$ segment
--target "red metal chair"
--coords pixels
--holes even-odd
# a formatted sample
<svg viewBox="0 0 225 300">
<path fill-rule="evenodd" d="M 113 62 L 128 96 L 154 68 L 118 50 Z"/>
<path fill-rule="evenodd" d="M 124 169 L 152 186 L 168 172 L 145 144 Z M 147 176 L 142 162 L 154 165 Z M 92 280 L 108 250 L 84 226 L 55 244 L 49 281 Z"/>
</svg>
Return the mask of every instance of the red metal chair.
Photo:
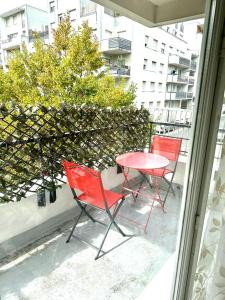
<svg viewBox="0 0 225 300">
<path fill-rule="evenodd" d="M 152 176 L 154 178 L 161 178 L 168 184 L 168 188 L 165 196 L 163 202 L 163 206 L 164 206 L 168 196 L 170 190 L 171 188 L 175 196 L 175 193 L 172 187 L 172 184 L 176 169 L 180 151 L 181 147 L 182 140 L 178 138 L 168 137 L 158 136 L 154 136 L 150 147 L 150 152 L 156 154 L 161 155 L 165 157 L 170 161 L 170 165 L 166 168 L 157 169 L 141 170 L 143 174 Z M 165 177 L 169 174 L 171 174 L 171 179 L 169 180 Z"/>
<path fill-rule="evenodd" d="M 102 183 L 101 174 L 95 170 L 89 168 L 72 162 L 64 161 L 63 162 L 64 169 L 67 177 L 68 183 L 71 189 L 73 196 L 81 210 L 80 214 L 76 220 L 68 238 L 66 242 L 68 243 L 72 236 L 85 243 L 97 249 L 97 254 L 95 259 L 97 259 L 108 253 L 110 251 L 116 248 L 129 239 L 133 236 L 125 234 L 116 222 L 115 218 L 125 199 L 123 194 L 116 193 L 109 190 L 105 190 Z M 84 213 L 92 222 L 97 222 L 103 225 L 107 225 L 102 222 L 94 218 L 86 208 L 89 206 L 98 209 L 105 212 L 108 215 L 110 222 L 107 227 L 105 234 L 99 247 L 97 247 L 84 240 L 80 239 L 78 236 L 72 235 L 79 221 Z M 129 237 L 129 238 L 107 251 L 103 251 L 102 248 L 110 229 L 113 224 L 118 232 L 123 236 Z M 76 193 L 75 189 L 80 191 L 81 193 L 78 197 Z M 114 206 L 113 213 L 109 210 Z"/>
</svg>

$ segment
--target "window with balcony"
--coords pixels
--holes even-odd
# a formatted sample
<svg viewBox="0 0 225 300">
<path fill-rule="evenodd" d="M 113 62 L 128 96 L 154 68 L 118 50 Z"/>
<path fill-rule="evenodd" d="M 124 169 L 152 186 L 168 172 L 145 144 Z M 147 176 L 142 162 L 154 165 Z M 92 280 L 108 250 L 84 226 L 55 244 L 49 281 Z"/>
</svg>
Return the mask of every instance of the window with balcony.
<svg viewBox="0 0 225 300">
<path fill-rule="evenodd" d="M 51 30 L 55 29 L 55 22 L 51 22 L 53 23 L 50 23 L 50 28 Z"/>
<path fill-rule="evenodd" d="M 88 0 L 80 0 L 80 16 L 82 17 L 92 14 L 96 13 L 97 6 L 96 3 L 93 2 Z"/>
<path fill-rule="evenodd" d="M 158 44 L 158 40 L 154 39 L 153 38 L 152 44 L 152 48 L 155 50 L 157 50 Z"/>
<path fill-rule="evenodd" d="M 104 13 L 113 17 L 117 17 L 121 15 L 120 14 L 106 7 L 104 7 Z"/>
<path fill-rule="evenodd" d="M 13 18 L 13 25 L 17 25 L 17 15 L 14 15 Z"/>
<path fill-rule="evenodd" d="M 160 63 L 159 70 L 159 71 L 162 75 L 164 68 L 164 64 Z"/>
<path fill-rule="evenodd" d="M 55 1 L 50 1 L 49 4 L 49 9 L 50 13 L 55 12 Z"/>
<path fill-rule="evenodd" d="M 151 71 L 155 72 L 156 70 L 157 63 L 154 61 L 152 61 L 151 70 Z"/>
<path fill-rule="evenodd" d="M 23 11 L 21 14 L 21 20 L 22 28 L 25 28 L 25 14 Z"/>
<path fill-rule="evenodd" d="M 184 30 L 184 26 L 182 22 L 180 25 L 180 30 L 183 34 Z"/>
<path fill-rule="evenodd" d="M 59 14 L 58 17 L 58 22 L 61 23 L 63 19 L 63 14 Z"/>
<path fill-rule="evenodd" d="M 161 48 L 161 53 L 164 54 L 165 54 L 165 52 L 166 44 L 164 43 L 162 43 Z"/>
<path fill-rule="evenodd" d="M 155 82 L 150 82 L 150 91 L 153 92 L 155 91 Z"/>
<path fill-rule="evenodd" d="M 146 70 L 147 70 L 148 63 L 148 59 L 144 59 L 143 69 Z"/>
<path fill-rule="evenodd" d="M 162 92 L 162 86 L 163 84 L 162 83 L 158 83 L 158 91 L 161 92 Z"/>
<path fill-rule="evenodd" d="M 76 21 L 76 9 L 72 9 L 74 10 L 70 10 L 69 13 L 70 18 L 71 22 Z"/>
<path fill-rule="evenodd" d="M 147 85 L 146 81 L 142 81 L 142 91 L 146 91 L 146 83 Z"/>
<path fill-rule="evenodd" d="M 147 35 L 145 35 L 145 47 L 149 47 L 149 36 Z"/>
</svg>

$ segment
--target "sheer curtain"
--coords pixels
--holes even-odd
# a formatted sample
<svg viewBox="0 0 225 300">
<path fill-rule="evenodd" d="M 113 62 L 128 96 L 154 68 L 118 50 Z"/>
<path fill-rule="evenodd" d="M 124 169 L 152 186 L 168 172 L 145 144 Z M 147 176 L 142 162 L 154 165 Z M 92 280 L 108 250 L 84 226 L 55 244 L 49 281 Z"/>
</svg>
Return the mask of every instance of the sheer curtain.
<svg viewBox="0 0 225 300">
<path fill-rule="evenodd" d="M 205 219 L 203 235 L 197 269 L 195 276 L 193 295 L 194 300 L 225 300 L 225 140 L 223 132 L 223 136 L 220 157 L 214 160 L 214 172 L 212 172 L 213 176 L 211 180 L 210 190 Z"/>
</svg>

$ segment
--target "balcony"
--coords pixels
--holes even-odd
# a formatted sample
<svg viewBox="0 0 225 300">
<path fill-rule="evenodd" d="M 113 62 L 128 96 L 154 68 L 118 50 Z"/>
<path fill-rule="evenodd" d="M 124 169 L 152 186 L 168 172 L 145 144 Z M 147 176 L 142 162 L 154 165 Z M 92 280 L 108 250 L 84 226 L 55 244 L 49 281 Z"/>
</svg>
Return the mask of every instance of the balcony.
<svg viewBox="0 0 225 300">
<path fill-rule="evenodd" d="M 195 80 L 194 77 L 189 77 L 188 82 L 189 85 L 194 85 Z"/>
<path fill-rule="evenodd" d="M 167 82 L 171 83 L 186 84 L 188 83 L 188 78 L 187 76 L 173 75 L 169 74 L 167 77 Z"/>
<path fill-rule="evenodd" d="M 194 71 L 196 71 L 197 67 L 197 63 L 195 62 L 191 62 L 190 69 Z"/>
<path fill-rule="evenodd" d="M 193 97 L 193 92 L 187 92 L 187 99 L 192 99 Z"/>
<path fill-rule="evenodd" d="M 116 77 L 130 77 L 130 67 L 126 66 L 119 67 L 117 66 L 110 65 L 109 68 L 110 74 Z"/>
<path fill-rule="evenodd" d="M 40 32 L 36 32 L 38 33 L 33 32 L 29 33 L 29 38 L 28 36 L 29 42 L 34 42 L 35 38 L 35 34 L 37 34 L 40 38 L 44 40 L 49 39 L 49 32 L 47 31 L 44 31 Z"/>
<path fill-rule="evenodd" d="M 65 242 L 72 225 L 72 221 L 80 212 L 67 185 L 62 182 L 65 178 L 61 176 L 57 177 L 55 172 L 59 173 L 61 166 L 61 155 L 65 156 L 74 153 L 78 162 L 81 156 L 97 165 L 107 163 L 111 165 L 118 151 L 142 150 L 145 146 L 144 135 L 149 133 L 149 117 L 146 111 L 131 108 L 115 111 L 104 109 L 95 108 L 95 110 L 65 106 L 57 111 L 53 109 L 47 110 L 42 107 L 36 108 L 33 116 L 31 110 L 23 112 L 18 117 L 18 109 L 12 110 L 5 109 L 1 117 L 5 122 L 9 121 L 9 135 L 13 119 L 18 127 L 26 121 L 26 138 L 24 133 L 13 135 L 13 139 L 5 136 L 0 145 L 2 153 L 12 156 L 11 163 L 18 168 L 16 172 L 22 172 L 20 177 L 14 172 L 8 176 L 2 176 L 6 170 L 10 172 L 11 164 L 1 159 L 1 200 L 5 190 L 5 196 L 27 195 L 27 199 L 23 199 L 15 203 L 5 203 L 0 205 L 1 223 L 0 253 L 1 259 L 0 270 L 1 274 L 0 287 L 2 298 L 45 299 L 71 299 L 71 294 L 73 299 L 132 299 L 143 295 L 146 288 L 151 288 L 151 294 L 156 300 L 158 292 L 154 285 L 159 275 L 164 278 L 172 278 L 173 270 L 173 261 L 176 245 L 182 194 L 183 177 L 185 164 L 179 163 L 173 185 L 175 196 L 170 193 L 165 206 L 166 214 L 157 207 L 153 207 L 147 235 L 143 233 L 143 228 L 137 225 L 134 220 L 144 224 L 148 215 L 149 199 L 139 197 L 135 203 L 130 195 L 126 196 L 125 204 L 117 217 L 117 221 L 126 232 L 136 234 L 133 238 L 97 261 L 94 260 L 95 250 L 73 238 L 68 245 Z M 61 180 L 60 189 L 57 189 L 57 200 L 53 203 L 48 203 L 44 208 L 37 207 L 37 198 L 34 190 L 35 186 L 42 187 L 50 183 L 50 176 L 56 180 Z M 88 239 L 97 246 L 105 228 L 98 224 L 94 224 L 84 217 L 79 225 L 77 233 Z M 102 171 L 103 182 L 110 188 L 120 191 L 121 185 L 124 179 L 122 174 L 117 172 L 116 167 L 109 167 Z M 105 246 L 108 248 L 124 240 L 114 228 L 110 233 L 111 237 Z M 37 136 L 30 128 L 35 121 Z M 165 186 L 161 185 L 161 197 L 165 196 Z M 99 212 L 92 210 L 88 211 L 99 217 Z M 26 164 L 29 154 L 32 159 L 32 163 Z M 50 123 L 47 115 L 55 114 Z M 138 172 L 133 172 L 133 176 L 138 179 Z M 138 185 L 134 181 L 130 181 L 134 187 Z M 46 115 L 46 129 L 43 125 Z M 40 114 L 44 118 L 39 123 Z M 9 115 L 17 117 L 8 119 Z M 19 181 L 19 189 L 15 187 Z M 99 152 L 102 157 L 99 161 Z M 106 221 L 102 215 L 101 220 Z M 10 155 L 8 150 L 10 144 Z M 62 128 L 67 131 L 62 132 Z M 34 172 L 30 172 L 31 167 Z"/>
<path fill-rule="evenodd" d="M 176 66 L 180 68 L 189 68 L 190 66 L 190 59 L 180 56 L 176 55 L 170 55 L 169 58 L 168 64 L 171 65 Z"/>
<path fill-rule="evenodd" d="M 13 49 L 19 47 L 23 42 L 27 42 L 28 40 L 27 36 L 17 36 L 15 37 L 11 37 L 5 40 L 2 40 L 2 49 Z"/>
<path fill-rule="evenodd" d="M 104 40 L 101 41 L 101 49 L 103 53 L 108 54 L 114 54 L 116 55 L 127 54 L 131 53 L 131 41 L 120 37 L 113 37 L 115 38 L 111 38 Z"/>
<path fill-rule="evenodd" d="M 187 92 L 179 91 L 177 92 L 166 92 L 166 100 L 179 100 L 186 99 L 187 97 Z"/>
</svg>

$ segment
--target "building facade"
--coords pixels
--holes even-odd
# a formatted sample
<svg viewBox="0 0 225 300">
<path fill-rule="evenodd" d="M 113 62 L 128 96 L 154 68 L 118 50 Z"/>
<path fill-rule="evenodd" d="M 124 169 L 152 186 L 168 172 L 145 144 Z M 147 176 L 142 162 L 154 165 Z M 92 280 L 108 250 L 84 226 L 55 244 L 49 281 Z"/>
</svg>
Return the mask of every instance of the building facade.
<svg viewBox="0 0 225 300">
<path fill-rule="evenodd" d="M 20 51 L 23 43 L 26 45 L 29 51 L 32 51 L 34 39 L 33 33 L 36 32 L 40 34 L 40 36 L 48 42 L 48 37 L 49 33 L 48 26 L 48 13 L 38 8 L 27 5 L 21 6 L 6 12 L 0 15 L 0 24 L 1 38 L 0 42 L 1 46 L 1 60 L 3 68 L 7 70 L 8 61 L 11 56 L 16 52 L 14 51 Z"/>
<path fill-rule="evenodd" d="M 149 28 L 135 22 L 95 3 L 88 0 L 78 0 L 74 1 L 64 0 L 49 0 L 49 17 L 50 41 L 52 37 L 51 29 L 56 28 L 63 16 L 68 13 L 70 15 L 71 23 L 75 30 L 84 22 L 88 21 L 99 41 L 101 50 L 107 61 L 110 73 L 115 76 L 117 80 L 125 79 L 127 86 L 133 82 L 137 87 L 136 96 L 136 104 L 138 107 L 143 106 L 147 108 L 154 107 L 187 108 L 191 108 L 194 95 L 194 90 L 197 55 L 188 50 L 188 45 L 184 38 L 184 25 L 183 23 L 155 28 Z"/>
</svg>

